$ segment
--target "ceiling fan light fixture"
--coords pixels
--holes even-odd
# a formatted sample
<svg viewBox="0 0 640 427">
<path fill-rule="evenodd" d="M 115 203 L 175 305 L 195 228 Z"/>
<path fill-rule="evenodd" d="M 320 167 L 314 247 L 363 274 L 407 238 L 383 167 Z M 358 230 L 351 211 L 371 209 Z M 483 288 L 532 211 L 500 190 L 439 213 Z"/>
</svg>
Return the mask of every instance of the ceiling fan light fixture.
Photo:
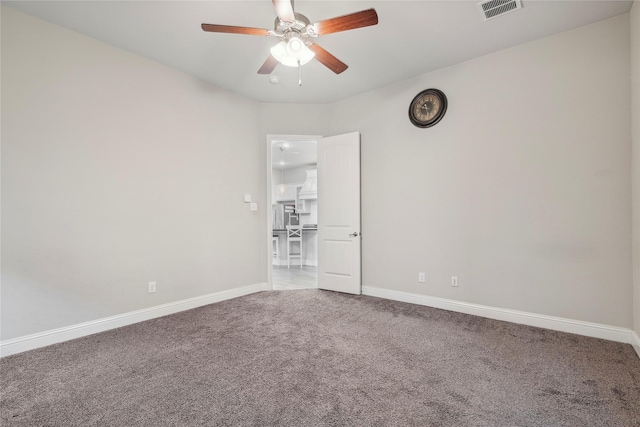
<svg viewBox="0 0 640 427">
<path fill-rule="evenodd" d="M 277 61 L 286 66 L 295 67 L 306 64 L 313 59 L 315 55 L 301 39 L 297 37 L 292 37 L 287 41 L 281 41 L 275 46 L 271 48 L 271 54 Z"/>
<path fill-rule="evenodd" d="M 306 39 L 371 26 L 378 24 L 378 16 L 374 8 L 327 19 L 312 24 L 307 17 L 293 10 L 293 0 L 272 0 L 276 13 L 273 30 L 250 27 L 213 24 L 201 24 L 202 30 L 208 32 L 268 36 L 276 37 L 281 41 L 271 49 L 271 54 L 259 69 L 257 74 L 264 75 L 271 74 L 278 64 L 293 67 L 298 67 L 299 85 L 302 85 L 302 70 L 301 65 L 305 64 L 315 57 L 318 61 L 336 74 L 340 74 L 347 69 L 347 65 L 318 45 Z M 520 0 L 482 0 L 493 4 Z"/>
<path fill-rule="evenodd" d="M 286 46 L 287 53 L 289 56 L 293 56 L 295 57 L 301 54 L 302 51 L 304 47 L 304 43 L 297 37 L 292 37 L 287 43 L 287 48 Z"/>
</svg>

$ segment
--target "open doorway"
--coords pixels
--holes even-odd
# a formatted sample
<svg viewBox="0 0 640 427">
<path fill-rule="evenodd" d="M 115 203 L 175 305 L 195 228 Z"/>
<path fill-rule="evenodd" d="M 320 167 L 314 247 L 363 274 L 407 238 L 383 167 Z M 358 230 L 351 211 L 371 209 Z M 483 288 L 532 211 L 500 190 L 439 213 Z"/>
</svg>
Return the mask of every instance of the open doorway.
<svg viewBox="0 0 640 427">
<path fill-rule="evenodd" d="M 273 290 L 289 290 L 317 288 L 318 250 L 317 221 L 318 209 L 317 184 L 317 142 L 322 137 L 311 135 L 267 135 L 268 151 L 268 196 L 271 206 L 268 225 L 269 229 L 269 277 Z"/>
</svg>

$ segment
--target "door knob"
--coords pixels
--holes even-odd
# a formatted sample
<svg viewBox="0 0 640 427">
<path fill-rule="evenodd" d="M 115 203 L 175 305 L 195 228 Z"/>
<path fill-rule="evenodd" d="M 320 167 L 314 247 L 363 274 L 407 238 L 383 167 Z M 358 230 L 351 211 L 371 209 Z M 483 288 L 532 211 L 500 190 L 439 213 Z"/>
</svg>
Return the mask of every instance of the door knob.
<svg viewBox="0 0 640 427">
<path fill-rule="evenodd" d="M 348 235 L 351 237 L 357 237 L 359 234 L 357 231 Z"/>
</svg>

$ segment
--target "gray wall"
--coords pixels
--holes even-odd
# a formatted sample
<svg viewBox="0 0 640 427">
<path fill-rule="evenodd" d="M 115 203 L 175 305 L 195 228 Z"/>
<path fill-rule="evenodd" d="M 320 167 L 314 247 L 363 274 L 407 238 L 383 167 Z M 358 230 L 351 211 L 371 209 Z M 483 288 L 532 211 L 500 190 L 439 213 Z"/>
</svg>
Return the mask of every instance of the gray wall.
<svg viewBox="0 0 640 427">
<path fill-rule="evenodd" d="M 632 88 L 632 121 L 633 143 L 633 209 L 634 231 L 634 250 L 633 254 L 634 274 L 634 328 L 638 335 L 640 335 L 640 1 L 636 0 L 632 7 L 630 15 L 631 34 Z"/>
<path fill-rule="evenodd" d="M 258 133 L 259 103 L 224 91 L 169 68 L 4 7 L 2 11 L 2 340 L 236 287 L 265 282 L 264 263 L 264 177 L 260 147 L 265 143 Z M 249 211 L 242 194 L 251 192 L 261 209 L 259 213 Z M 157 294 L 147 294 L 147 282 L 157 281 Z"/>
<path fill-rule="evenodd" d="M 362 132 L 363 285 L 384 288 L 623 327 L 632 327 L 631 203 L 629 37 L 629 16 L 624 15 L 542 39 L 332 104 L 331 135 L 358 130 Z M 442 122 L 430 129 L 415 128 L 407 118 L 408 105 L 417 93 L 431 86 L 445 91 L 450 106 Z M 417 283 L 417 272 L 426 271 L 427 284 Z M 458 275 L 459 288 L 450 287 L 450 276 Z"/>
<path fill-rule="evenodd" d="M 631 104 L 629 14 L 490 55 L 330 105 L 259 104 L 221 90 L 163 66 L 3 7 L 2 14 L 2 239 L 1 340 L 267 280 L 266 219 L 267 134 L 334 134 L 358 130 L 362 133 L 363 284 L 624 327 L 632 327 L 631 176 Z M 449 96 L 450 109 L 442 122 L 432 129 L 416 129 L 407 119 L 407 106 L 415 94 L 428 87 L 439 87 Z M 634 106 L 634 147 L 638 147 L 638 66 L 633 79 Z M 630 14 L 634 43 L 638 44 L 638 2 Z M 259 213 L 251 213 L 241 198 L 249 192 L 259 204 Z M 636 330 L 640 331 L 639 274 L 635 279 Z M 146 294 L 147 281 L 158 281 L 158 293 Z M 417 284 L 417 271 L 427 271 L 427 284 Z M 448 277 L 458 275 L 461 286 L 451 289 Z M 636 173 L 634 203 L 639 213 L 638 177 Z"/>
</svg>

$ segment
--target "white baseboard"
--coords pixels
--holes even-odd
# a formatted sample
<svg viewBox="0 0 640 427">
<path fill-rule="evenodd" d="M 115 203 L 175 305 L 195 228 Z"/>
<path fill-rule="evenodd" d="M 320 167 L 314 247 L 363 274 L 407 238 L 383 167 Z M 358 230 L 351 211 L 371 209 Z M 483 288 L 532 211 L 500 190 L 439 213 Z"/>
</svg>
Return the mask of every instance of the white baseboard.
<svg viewBox="0 0 640 427">
<path fill-rule="evenodd" d="M 632 340 L 633 340 L 632 344 L 635 350 L 638 355 L 639 358 L 640 356 L 640 337 L 637 332 L 633 331 L 632 332 Z"/>
<path fill-rule="evenodd" d="M 218 302 L 266 290 L 268 289 L 268 283 L 259 283 L 182 300 L 134 311 L 91 321 L 3 341 L 0 342 L 0 357 L 3 357 L 89 335 L 144 321 Z"/>
<path fill-rule="evenodd" d="M 361 294 L 366 295 L 453 311 L 498 320 L 587 336 L 625 343 L 632 344 L 640 356 L 640 340 L 635 332 L 630 329 L 569 319 L 494 307 L 446 299 L 380 288 L 363 286 Z"/>
<path fill-rule="evenodd" d="M 363 286 L 362 293 L 366 295 L 470 314 L 493 319 L 593 337 L 631 344 L 640 358 L 640 338 L 637 333 L 629 329 L 513 310 L 480 305 L 453 300 L 373 287 Z M 187 299 L 87 322 L 3 341 L 0 341 L 0 357 L 7 356 L 132 324 L 222 301 L 258 292 L 268 290 L 268 283 L 259 283 Z M 276 290 L 280 287 L 274 286 Z"/>
</svg>

